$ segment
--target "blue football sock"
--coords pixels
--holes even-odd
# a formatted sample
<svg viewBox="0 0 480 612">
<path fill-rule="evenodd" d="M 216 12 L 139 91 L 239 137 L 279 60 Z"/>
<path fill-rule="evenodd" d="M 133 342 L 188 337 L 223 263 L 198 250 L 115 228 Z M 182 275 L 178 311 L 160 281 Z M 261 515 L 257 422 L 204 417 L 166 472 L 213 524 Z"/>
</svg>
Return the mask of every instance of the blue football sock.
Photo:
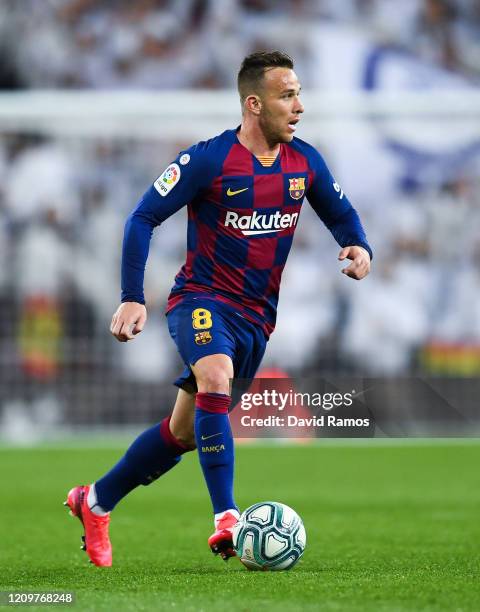
<svg viewBox="0 0 480 612">
<path fill-rule="evenodd" d="M 228 509 L 237 509 L 233 496 L 234 454 L 234 444 L 228 414 L 228 408 L 232 399 L 228 395 L 213 393 L 197 393 L 196 397 L 195 420 L 195 435 L 200 462 L 210 495 L 215 515 Z"/>
<path fill-rule="evenodd" d="M 95 482 L 95 487 L 98 505 L 107 511 L 112 510 L 118 502 L 140 484 L 147 485 L 154 481 L 173 467 L 181 460 L 181 454 L 190 450 L 180 444 L 171 433 L 169 427 L 170 416 L 160 423 L 146 430 L 135 439 L 125 454 L 113 468 L 101 478 Z"/>
</svg>

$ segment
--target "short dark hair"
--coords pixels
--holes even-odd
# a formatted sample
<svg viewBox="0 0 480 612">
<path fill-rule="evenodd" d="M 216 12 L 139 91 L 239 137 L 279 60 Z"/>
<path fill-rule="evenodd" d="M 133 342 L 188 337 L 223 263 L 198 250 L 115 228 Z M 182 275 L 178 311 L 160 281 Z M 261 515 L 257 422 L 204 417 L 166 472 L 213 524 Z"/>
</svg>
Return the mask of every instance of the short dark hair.
<svg viewBox="0 0 480 612">
<path fill-rule="evenodd" d="M 244 58 L 239 71 L 237 81 L 238 89 L 242 103 L 253 91 L 257 91 L 260 87 L 266 70 L 278 67 L 293 69 L 294 65 L 292 58 L 285 53 L 276 50 L 274 51 L 262 51 L 253 53 Z"/>
</svg>

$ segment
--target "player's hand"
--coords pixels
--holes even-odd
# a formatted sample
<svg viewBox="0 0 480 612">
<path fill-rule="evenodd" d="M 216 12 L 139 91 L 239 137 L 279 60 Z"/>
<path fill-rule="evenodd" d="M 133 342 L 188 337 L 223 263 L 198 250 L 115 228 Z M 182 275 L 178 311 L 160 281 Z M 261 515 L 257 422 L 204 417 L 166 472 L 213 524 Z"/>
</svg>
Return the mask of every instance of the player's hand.
<svg viewBox="0 0 480 612">
<path fill-rule="evenodd" d="M 360 280 L 367 276 L 370 270 L 370 255 L 363 247 L 357 246 L 349 246 L 343 248 L 340 253 L 338 259 L 342 261 L 348 258 L 352 263 L 342 270 L 342 273 L 356 280 Z"/>
<path fill-rule="evenodd" d="M 134 302 L 124 302 L 119 307 L 113 316 L 110 328 L 111 333 L 121 342 L 126 342 L 135 339 L 136 335 L 142 331 L 147 318 L 147 313 L 145 305 Z"/>
</svg>

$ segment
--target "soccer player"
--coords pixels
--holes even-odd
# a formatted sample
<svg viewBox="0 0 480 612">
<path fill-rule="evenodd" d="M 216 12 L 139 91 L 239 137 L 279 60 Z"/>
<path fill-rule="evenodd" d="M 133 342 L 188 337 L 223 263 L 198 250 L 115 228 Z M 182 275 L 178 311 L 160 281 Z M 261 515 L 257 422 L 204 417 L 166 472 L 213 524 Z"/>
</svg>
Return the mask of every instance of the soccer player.
<svg viewBox="0 0 480 612">
<path fill-rule="evenodd" d="M 112 469 L 92 484 L 71 489 L 65 502 L 84 525 L 86 551 L 94 565 L 109 566 L 113 561 L 108 530 L 111 509 L 138 485 L 148 485 L 179 463 L 182 454 L 196 448 L 213 506 L 215 532 L 207 541 L 212 551 L 226 560 L 233 555 L 232 529 L 240 514 L 233 495 L 234 447 L 229 420 L 230 378 L 253 378 L 262 359 L 270 333 L 274 330 L 280 282 L 305 197 L 342 248 L 338 259 L 352 262 L 341 271 L 353 279 L 361 279 L 369 273 L 371 250 L 357 214 L 314 147 L 293 136 L 304 109 L 300 96 L 300 86 L 290 57 L 278 51 L 255 53 L 244 59 L 237 78 L 242 108 L 242 124 L 205 142 L 201 142 L 180 153 L 144 195 L 126 222 L 122 262 L 122 302 L 111 320 L 111 333 L 121 342 L 131 341 L 143 330 L 147 317 L 143 289 L 144 272 L 153 230 L 182 207 L 188 206 L 187 256 L 168 298 L 167 315 L 169 330 L 186 367 L 174 384 L 180 388 L 171 415 L 141 434 Z"/>
</svg>

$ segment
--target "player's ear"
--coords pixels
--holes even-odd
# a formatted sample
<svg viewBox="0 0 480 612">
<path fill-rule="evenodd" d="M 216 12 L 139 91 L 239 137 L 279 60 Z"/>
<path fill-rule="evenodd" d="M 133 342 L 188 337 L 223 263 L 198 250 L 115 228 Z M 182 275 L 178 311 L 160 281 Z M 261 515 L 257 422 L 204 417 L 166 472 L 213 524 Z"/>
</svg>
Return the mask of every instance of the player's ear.
<svg viewBox="0 0 480 612">
<path fill-rule="evenodd" d="M 245 109 L 250 111 L 251 112 L 256 115 L 260 114 L 261 108 L 261 101 L 259 97 L 260 96 L 254 95 L 253 94 L 246 97 L 245 102 Z"/>
</svg>

